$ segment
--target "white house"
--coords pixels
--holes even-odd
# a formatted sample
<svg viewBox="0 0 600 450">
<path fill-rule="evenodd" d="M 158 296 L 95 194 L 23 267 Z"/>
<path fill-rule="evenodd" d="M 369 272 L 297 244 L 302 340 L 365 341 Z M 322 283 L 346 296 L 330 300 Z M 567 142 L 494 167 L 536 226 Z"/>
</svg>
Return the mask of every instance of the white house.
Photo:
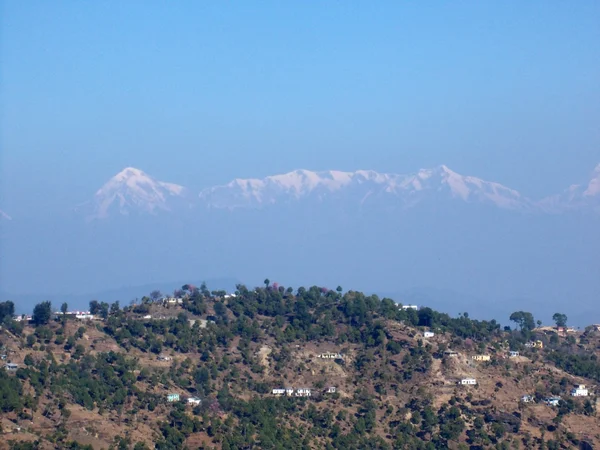
<svg viewBox="0 0 600 450">
<path fill-rule="evenodd" d="M 297 390 L 296 388 L 295 396 L 298 397 L 310 397 L 311 395 L 311 389 L 309 388 L 298 388 Z"/>
<path fill-rule="evenodd" d="M 456 357 L 458 356 L 458 352 L 451 350 L 448 350 L 444 351 L 444 356 L 451 357 Z"/>
<path fill-rule="evenodd" d="M 79 313 L 75 314 L 76 319 L 83 320 L 92 320 L 94 319 L 94 315 L 93 315 L 88 312 L 77 312 Z"/>
<path fill-rule="evenodd" d="M 418 310 L 418 306 L 416 305 L 403 305 L 400 307 L 404 310 L 412 309 L 414 310 Z"/>
<path fill-rule="evenodd" d="M 294 392 L 294 389 L 290 387 L 286 387 L 288 388 L 285 388 L 285 394 L 288 396 L 292 396 Z"/>
<path fill-rule="evenodd" d="M 336 387 L 332 386 L 331 386 L 329 387 L 328 387 L 326 392 L 329 393 L 336 393 Z"/>
<path fill-rule="evenodd" d="M 317 356 L 317 357 L 325 359 L 342 359 L 343 357 L 342 353 L 326 352 L 318 355 Z"/>
<path fill-rule="evenodd" d="M 476 379 L 472 378 L 467 378 L 460 380 L 459 384 L 462 385 L 475 385 L 477 384 Z"/>
<path fill-rule="evenodd" d="M 143 316 L 143 319 L 150 319 L 153 317 L 150 315 L 147 315 Z"/>
<path fill-rule="evenodd" d="M 5 369 L 9 371 L 14 371 L 18 369 L 18 364 L 12 363 L 8 363 L 5 365 Z"/>
<path fill-rule="evenodd" d="M 586 385 L 577 385 L 571 390 L 570 395 L 576 397 L 587 397 L 588 395 L 588 389 L 584 386 Z"/>
<path fill-rule="evenodd" d="M 423 333 L 423 337 L 426 338 L 434 337 L 435 333 L 430 331 L 426 331 Z"/>
<path fill-rule="evenodd" d="M 28 322 L 32 320 L 32 316 L 30 315 L 20 315 L 15 318 L 15 321 L 19 322 L 24 321 Z"/>
<path fill-rule="evenodd" d="M 277 396 L 284 395 L 286 393 L 286 389 L 281 388 L 277 388 L 272 390 L 272 394 Z"/>
<path fill-rule="evenodd" d="M 549 397 L 544 400 L 544 401 L 547 405 L 552 406 L 558 406 L 559 403 L 561 399 L 561 397 Z"/>
<path fill-rule="evenodd" d="M 188 398 L 187 399 L 187 404 L 194 406 L 200 405 L 202 400 L 196 397 L 190 397 Z"/>
<path fill-rule="evenodd" d="M 473 360 L 478 361 L 489 361 L 491 360 L 491 356 L 490 355 L 480 354 L 478 355 L 473 355 L 472 358 Z"/>
<path fill-rule="evenodd" d="M 167 400 L 168 402 L 172 402 L 179 401 L 180 399 L 180 395 L 176 393 L 172 393 L 167 395 Z"/>
<path fill-rule="evenodd" d="M 160 361 L 170 361 L 172 358 L 169 356 L 164 355 L 160 355 L 156 358 Z"/>
<path fill-rule="evenodd" d="M 509 357 L 512 358 L 517 357 L 519 356 L 519 352 L 517 351 L 510 351 L 509 353 Z"/>
<path fill-rule="evenodd" d="M 534 401 L 534 400 L 533 396 L 529 395 L 525 395 L 521 397 L 521 402 L 526 403 L 533 403 Z"/>
</svg>

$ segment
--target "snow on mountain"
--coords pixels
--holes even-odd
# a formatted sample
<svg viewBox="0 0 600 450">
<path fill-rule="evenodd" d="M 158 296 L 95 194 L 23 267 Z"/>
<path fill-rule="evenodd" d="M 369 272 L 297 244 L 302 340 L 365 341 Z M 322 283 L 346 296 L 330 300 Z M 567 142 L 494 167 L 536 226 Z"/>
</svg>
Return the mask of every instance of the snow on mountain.
<svg viewBox="0 0 600 450">
<path fill-rule="evenodd" d="M 139 169 L 128 167 L 117 174 L 106 183 L 97 191 L 92 200 L 82 205 L 77 209 L 91 210 L 88 219 L 100 219 L 107 218 L 111 213 L 115 212 L 121 215 L 128 215 L 134 213 L 146 213 L 155 214 L 160 211 L 171 211 L 177 202 L 184 201 L 188 196 L 187 189 L 179 185 L 156 180 Z"/>
<path fill-rule="evenodd" d="M 0 220 L 12 220 L 12 218 L 7 214 L 1 210 L 0 211 Z"/>
<path fill-rule="evenodd" d="M 384 174 L 372 171 L 360 170 L 353 172 L 329 171 L 316 172 L 305 170 L 298 170 L 284 174 L 271 176 L 261 179 L 236 179 L 227 184 L 206 189 L 200 193 L 200 197 L 209 207 L 230 209 L 241 208 L 257 208 L 268 205 L 286 203 L 308 197 L 324 200 L 331 198 L 339 199 L 345 195 L 363 204 L 379 199 L 384 199 L 402 207 L 410 207 L 433 196 L 440 195 L 465 201 L 491 204 L 504 209 L 523 209 L 529 207 L 531 202 L 523 197 L 516 191 L 497 183 L 485 181 L 475 177 L 461 175 L 442 165 L 432 169 L 423 169 L 414 174 Z"/>
<path fill-rule="evenodd" d="M 572 185 L 560 194 L 548 197 L 539 202 L 539 205 L 544 211 L 557 213 L 569 210 L 591 210 L 600 212 L 600 164 L 598 164 L 592 173 L 590 180 L 585 183 Z"/>
</svg>

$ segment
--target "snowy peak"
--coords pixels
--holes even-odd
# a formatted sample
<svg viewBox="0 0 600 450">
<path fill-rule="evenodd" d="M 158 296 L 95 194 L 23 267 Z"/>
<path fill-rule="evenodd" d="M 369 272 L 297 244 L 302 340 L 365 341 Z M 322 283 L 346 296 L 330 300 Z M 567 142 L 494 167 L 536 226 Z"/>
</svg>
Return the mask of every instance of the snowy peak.
<svg viewBox="0 0 600 450">
<path fill-rule="evenodd" d="M 453 197 L 469 202 L 482 202 L 494 204 L 499 207 L 510 209 L 519 209 L 528 205 L 528 200 L 522 197 L 520 193 L 514 190 L 495 182 L 486 181 L 476 177 L 470 176 L 463 176 L 453 171 L 443 164 L 433 169 L 422 169 L 416 175 L 412 177 L 411 183 L 415 189 L 425 189 L 441 191 L 446 191 Z"/>
<path fill-rule="evenodd" d="M 7 214 L 1 210 L 0 211 L 0 220 L 12 220 L 12 217 L 11 217 Z"/>
<path fill-rule="evenodd" d="M 330 171 L 315 172 L 307 170 L 298 170 L 283 174 L 266 177 L 262 179 L 236 179 L 225 185 L 206 189 L 200 193 L 200 197 L 209 207 L 230 209 L 241 208 L 254 208 L 281 203 L 287 203 L 304 198 L 314 198 L 321 201 L 329 199 L 353 201 L 361 205 L 378 201 L 383 201 L 395 207 L 407 208 L 437 196 L 443 196 L 468 202 L 488 203 L 504 209 L 527 209 L 531 203 L 516 191 L 496 183 L 485 181 L 475 177 L 463 176 L 443 165 L 430 169 L 422 169 L 413 174 L 389 174 L 366 170 L 359 170 L 354 172 Z"/>
<path fill-rule="evenodd" d="M 115 213 L 122 215 L 129 215 L 135 213 L 144 213 L 155 214 L 161 211 L 171 211 L 176 203 L 183 200 L 187 197 L 187 190 L 182 186 L 156 180 L 141 170 L 129 166 L 113 177 L 98 190 L 91 201 L 83 205 L 92 210 L 88 218 L 93 219 L 104 219 Z"/>
<path fill-rule="evenodd" d="M 592 173 L 590 178 L 586 183 L 572 185 L 560 194 L 548 197 L 539 202 L 540 207 L 547 212 L 559 213 L 569 210 L 590 210 L 600 212 L 600 164 L 598 164 Z"/>
<path fill-rule="evenodd" d="M 600 195 L 600 164 L 598 164 L 592 174 L 592 177 L 582 195 L 585 197 L 595 197 Z"/>
</svg>

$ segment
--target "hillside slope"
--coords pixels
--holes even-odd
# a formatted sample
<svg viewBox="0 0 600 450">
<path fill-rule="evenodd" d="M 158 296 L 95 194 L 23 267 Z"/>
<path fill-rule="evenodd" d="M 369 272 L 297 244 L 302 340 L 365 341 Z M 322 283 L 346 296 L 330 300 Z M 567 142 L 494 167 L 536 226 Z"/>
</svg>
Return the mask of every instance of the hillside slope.
<svg viewBox="0 0 600 450">
<path fill-rule="evenodd" d="M 77 448 L 170 449 L 191 448 L 339 449 L 542 448 L 598 448 L 600 436 L 593 385 L 600 380 L 600 368 L 594 353 L 599 347 L 599 333 L 591 328 L 582 334 L 560 337 L 550 330 L 506 331 L 493 321 L 474 321 L 463 315 L 455 319 L 427 308 L 417 310 L 399 308 L 393 301 L 351 292 L 333 291 L 317 287 L 294 290 L 265 282 L 265 287 L 250 290 L 241 285 L 234 296 L 186 285 L 169 304 L 155 293 L 137 305 L 121 309 L 118 304 L 90 303 L 96 319 L 82 321 L 59 314 L 53 320 L 38 312 L 31 325 L 5 318 L 0 337 L 7 363 L 17 364 L 17 369 L 0 371 L 0 403 L 3 437 L 0 448 Z M 569 397 L 569 390 L 576 384 L 587 384 L 590 396 Z M 556 407 L 545 405 L 544 399 L 557 394 L 563 398 Z M 523 344 L 539 339 L 544 348 L 529 348 Z M 524 404 L 518 399 L 529 394 L 536 402 Z M 489 355 L 489 361 L 474 361 L 475 355 Z M 475 385 L 460 385 L 466 379 L 475 379 Z M 509 350 L 522 352 L 510 359 Z M 180 396 L 169 403 L 169 394 Z M 425 330 L 435 334 L 425 338 Z"/>
</svg>

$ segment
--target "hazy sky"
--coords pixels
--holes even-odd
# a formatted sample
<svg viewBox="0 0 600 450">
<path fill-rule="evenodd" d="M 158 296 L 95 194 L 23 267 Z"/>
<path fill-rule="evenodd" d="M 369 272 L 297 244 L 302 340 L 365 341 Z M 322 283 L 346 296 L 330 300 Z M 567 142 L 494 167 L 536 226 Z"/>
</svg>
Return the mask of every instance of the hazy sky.
<svg viewBox="0 0 600 450">
<path fill-rule="evenodd" d="M 600 159 L 600 1 L 414 2 L 260 2 L 132 1 L 55 1 L 1 1 L 1 171 L 0 208 L 13 215 L 68 206 L 88 198 L 107 179 L 127 165 L 136 166 L 163 180 L 177 182 L 198 189 L 238 177 L 261 176 L 301 168 L 405 172 L 444 163 L 459 172 L 498 181 L 534 197 L 557 192 L 574 182 L 583 181 Z"/>
</svg>

